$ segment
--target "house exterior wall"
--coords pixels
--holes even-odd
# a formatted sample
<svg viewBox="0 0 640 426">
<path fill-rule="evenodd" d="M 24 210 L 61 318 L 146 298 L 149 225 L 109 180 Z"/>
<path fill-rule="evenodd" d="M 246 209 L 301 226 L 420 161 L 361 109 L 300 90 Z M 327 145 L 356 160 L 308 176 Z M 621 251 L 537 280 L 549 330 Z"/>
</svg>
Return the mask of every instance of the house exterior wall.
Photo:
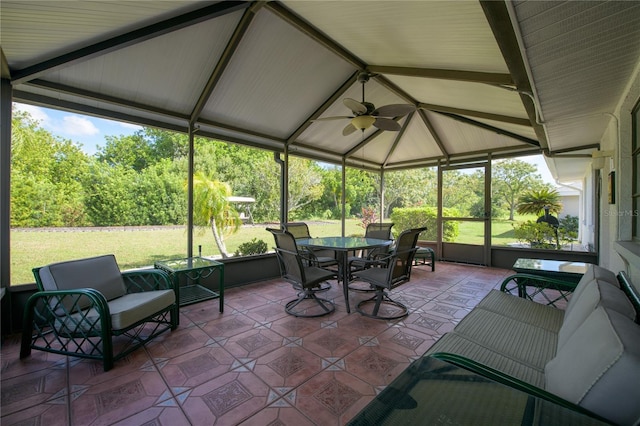
<svg viewBox="0 0 640 426">
<path fill-rule="evenodd" d="M 640 98 L 640 61 L 626 92 L 622 98 L 616 114 L 619 120 L 619 125 L 613 120 L 602 142 L 602 150 L 614 150 L 613 163 L 606 161 L 603 179 L 603 193 L 600 201 L 601 215 L 601 251 L 600 264 L 615 271 L 626 270 L 635 286 L 640 289 L 640 242 L 632 240 L 632 220 L 639 212 L 632 211 L 631 193 L 632 189 L 632 164 L 631 160 L 632 140 L 632 130 L 631 111 Z M 611 170 L 615 170 L 616 196 L 615 204 L 608 204 L 606 178 Z"/>
</svg>

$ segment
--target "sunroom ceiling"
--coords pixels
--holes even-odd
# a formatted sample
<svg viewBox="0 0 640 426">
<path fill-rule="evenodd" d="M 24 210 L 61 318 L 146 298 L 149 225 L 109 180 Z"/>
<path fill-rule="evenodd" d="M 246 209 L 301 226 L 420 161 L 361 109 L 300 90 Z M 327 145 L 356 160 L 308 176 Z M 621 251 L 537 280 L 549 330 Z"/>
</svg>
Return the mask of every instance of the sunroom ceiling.
<svg viewBox="0 0 640 426">
<path fill-rule="evenodd" d="M 192 126 L 199 135 L 270 149 L 332 162 L 373 169 L 394 169 L 482 159 L 490 152 L 493 157 L 596 146 L 636 65 L 640 54 L 640 2 L 573 2 L 381 1 L 179 2 L 121 1 L 1 1 L 2 77 L 12 80 L 14 101 L 46 106 L 185 132 Z M 345 97 L 362 100 L 362 87 L 356 77 L 362 70 L 374 74 L 365 87 L 365 100 L 379 106 L 397 103 L 414 104 L 417 111 L 399 119 L 400 132 L 380 131 L 373 127 L 344 137 L 341 133 L 348 120 L 312 121 L 318 118 L 352 115 L 342 102 Z M 531 98 L 512 89 L 537 96 L 539 120 Z M 562 168 L 555 168 L 556 176 L 563 179 Z"/>
</svg>

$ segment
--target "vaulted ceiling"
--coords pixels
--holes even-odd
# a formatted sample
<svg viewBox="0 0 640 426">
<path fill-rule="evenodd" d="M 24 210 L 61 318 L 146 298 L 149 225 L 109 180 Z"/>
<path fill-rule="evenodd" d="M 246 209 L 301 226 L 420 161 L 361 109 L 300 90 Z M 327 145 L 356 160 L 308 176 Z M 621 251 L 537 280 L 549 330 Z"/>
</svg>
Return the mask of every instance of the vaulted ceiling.
<svg viewBox="0 0 640 426">
<path fill-rule="evenodd" d="M 197 135 L 279 151 L 287 148 L 291 154 L 370 169 L 394 169 L 469 161 L 486 158 L 545 152 L 555 177 L 568 180 L 579 177 L 605 131 L 640 59 L 640 2 L 526 1 L 274 1 L 270 2 L 110 1 L 1 1 L 2 77 L 12 80 L 13 100 L 184 132 L 193 127 Z M 344 136 L 342 131 L 350 119 L 315 120 L 353 114 L 343 103 L 344 97 L 362 101 L 363 88 L 357 77 L 363 71 L 372 75 L 364 87 L 364 99 L 378 107 L 390 104 L 412 104 L 416 111 L 396 118 L 400 131 L 381 131 L 373 126 Z"/>
</svg>

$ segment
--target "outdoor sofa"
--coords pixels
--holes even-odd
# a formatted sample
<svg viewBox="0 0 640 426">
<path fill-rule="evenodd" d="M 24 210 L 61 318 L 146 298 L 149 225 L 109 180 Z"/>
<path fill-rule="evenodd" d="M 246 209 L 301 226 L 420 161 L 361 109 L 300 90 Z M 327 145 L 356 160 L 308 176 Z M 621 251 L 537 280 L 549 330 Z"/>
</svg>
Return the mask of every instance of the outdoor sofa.
<svg viewBox="0 0 640 426">
<path fill-rule="evenodd" d="M 501 291 L 493 290 L 450 332 L 444 335 L 425 355 L 443 359 L 529 393 L 574 409 L 585 410 L 615 424 L 628 425 L 640 425 L 640 297 L 624 272 L 618 275 L 598 266 L 590 265 L 570 297 L 564 310 L 526 299 L 527 290 L 519 288 L 520 297 Z M 521 287 L 535 282 L 524 276 L 514 275 L 503 282 L 502 290 L 506 290 L 509 282 L 520 280 Z M 554 285 L 555 280 L 541 279 L 535 280 L 537 286 Z"/>
</svg>

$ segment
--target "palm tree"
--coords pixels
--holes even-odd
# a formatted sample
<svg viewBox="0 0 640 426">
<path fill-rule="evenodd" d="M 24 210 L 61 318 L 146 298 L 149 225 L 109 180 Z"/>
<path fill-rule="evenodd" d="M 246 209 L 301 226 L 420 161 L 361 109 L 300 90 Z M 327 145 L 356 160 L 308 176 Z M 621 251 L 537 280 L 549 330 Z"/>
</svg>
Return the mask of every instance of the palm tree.
<svg viewBox="0 0 640 426">
<path fill-rule="evenodd" d="M 214 239 L 219 250 L 223 258 L 229 257 L 224 241 L 224 236 L 237 232 L 241 225 L 241 221 L 239 215 L 229 202 L 228 197 L 232 194 L 230 186 L 226 183 L 211 179 L 199 172 L 194 175 L 194 180 L 193 184 L 194 194 L 193 206 L 194 210 L 194 225 L 202 227 L 211 227 Z"/>
<path fill-rule="evenodd" d="M 543 214 L 548 206 L 549 213 L 559 213 L 562 209 L 562 204 L 560 201 L 560 195 L 556 190 L 547 188 L 542 188 L 535 190 L 531 190 L 520 196 L 518 201 L 517 210 L 519 214 L 534 214 L 539 216 Z"/>
</svg>

